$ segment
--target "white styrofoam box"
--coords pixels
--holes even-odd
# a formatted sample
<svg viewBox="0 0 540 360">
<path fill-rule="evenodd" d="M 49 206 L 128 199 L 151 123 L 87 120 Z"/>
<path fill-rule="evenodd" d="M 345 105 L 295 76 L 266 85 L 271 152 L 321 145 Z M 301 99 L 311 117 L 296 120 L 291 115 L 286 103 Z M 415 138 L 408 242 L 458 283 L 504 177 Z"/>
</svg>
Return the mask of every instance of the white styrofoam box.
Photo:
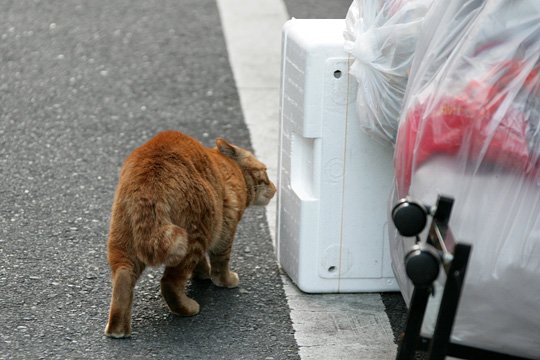
<svg viewBox="0 0 540 360">
<path fill-rule="evenodd" d="M 279 261 L 282 267 L 301 290 L 308 292 L 362 292 L 399 290 L 391 268 L 387 231 L 387 205 L 393 179 L 393 151 L 390 146 L 375 141 L 362 131 L 355 109 L 356 80 L 347 73 L 351 60 L 343 49 L 344 20 L 303 20 L 293 19 L 284 24 L 283 33 L 281 108 L 277 234 L 277 248 Z"/>
</svg>

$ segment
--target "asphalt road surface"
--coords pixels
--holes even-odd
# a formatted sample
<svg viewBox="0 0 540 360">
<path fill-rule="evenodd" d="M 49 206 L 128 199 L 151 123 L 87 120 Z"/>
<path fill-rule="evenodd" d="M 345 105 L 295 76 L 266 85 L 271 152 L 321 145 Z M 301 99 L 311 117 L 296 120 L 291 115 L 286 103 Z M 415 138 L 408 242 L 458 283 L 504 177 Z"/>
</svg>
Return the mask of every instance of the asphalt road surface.
<svg viewBox="0 0 540 360">
<path fill-rule="evenodd" d="M 190 288 L 191 295 L 201 304 L 201 314 L 190 319 L 170 315 L 159 293 L 160 268 L 145 272 L 136 288 L 133 315 L 133 337 L 128 340 L 111 340 L 103 335 L 111 292 L 109 271 L 106 261 L 106 240 L 113 193 L 122 161 L 133 149 L 163 129 L 179 129 L 212 146 L 214 137 L 223 136 L 244 147 L 251 147 L 229 63 L 215 3 L 209 0 L 72 0 L 4 0 L 0 7 L 0 359 L 130 358 L 298 359 L 297 348 L 263 209 L 250 209 L 239 227 L 232 267 L 240 273 L 241 286 L 233 290 L 217 288 L 207 282 L 193 283 Z"/>
</svg>

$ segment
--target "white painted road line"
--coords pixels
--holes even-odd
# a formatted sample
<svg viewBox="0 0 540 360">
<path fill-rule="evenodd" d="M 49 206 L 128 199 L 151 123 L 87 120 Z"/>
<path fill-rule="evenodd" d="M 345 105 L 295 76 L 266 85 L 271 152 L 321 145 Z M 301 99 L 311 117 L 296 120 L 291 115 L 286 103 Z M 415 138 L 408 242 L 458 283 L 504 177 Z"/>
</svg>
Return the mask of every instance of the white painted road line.
<svg viewBox="0 0 540 360">
<path fill-rule="evenodd" d="M 254 1 L 232 0 L 217 0 L 230 61 L 238 90 L 245 120 L 250 132 L 252 142 L 256 155 L 268 165 L 269 176 L 273 179 L 277 179 L 277 167 L 279 123 L 280 64 L 281 52 L 281 29 L 288 17 L 284 3 L 280 0 L 260 0 Z M 284 288 L 287 295 L 297 342 L 300 348 L 300 355 L 303 360 L 354 359 L 371 360 L 380 360 L 391 359 L 395 357 L 396 346 L 393 342 L 392 331 L 379 294 L 344 294 L 310 295 L 301 292 L 283 275 Z M 275 221 L 276 211 L 274 202 L 267 207 L 267 214 L 271 235 L 275 239 Z"/>
</svg>

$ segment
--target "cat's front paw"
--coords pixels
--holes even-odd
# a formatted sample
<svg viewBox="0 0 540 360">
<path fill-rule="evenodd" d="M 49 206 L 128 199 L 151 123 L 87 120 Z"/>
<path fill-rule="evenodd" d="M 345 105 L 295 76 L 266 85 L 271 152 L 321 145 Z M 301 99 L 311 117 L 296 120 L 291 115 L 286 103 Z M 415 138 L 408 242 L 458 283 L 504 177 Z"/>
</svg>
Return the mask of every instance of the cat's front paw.
<svg viewBox="0 0 540 360">
<path fill-rule="evenodd" d="M 230 271 L 226 274 L 212 274 L 211 281 L 212 279 L 213 284 L 220 287 L 233 288 L 237 287 L 239 284 L 239 278 L 237 273 L 235 272 Z"/>
</svg>

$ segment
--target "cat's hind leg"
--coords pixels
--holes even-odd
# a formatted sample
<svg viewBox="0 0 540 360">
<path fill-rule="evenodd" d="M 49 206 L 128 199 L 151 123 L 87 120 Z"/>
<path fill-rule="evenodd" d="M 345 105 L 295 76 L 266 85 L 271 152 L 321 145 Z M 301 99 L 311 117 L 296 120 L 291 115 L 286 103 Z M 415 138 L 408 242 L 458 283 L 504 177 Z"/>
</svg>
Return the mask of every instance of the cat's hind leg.
<svg viewBox="0 0 540 360">
<path fill-rule="evenodd" d="M 131 336 L 131 313 L 133 298 L 133 291 L 137 280 L 144 269 L 144 264 L 137 261 L 121 261 L 111 263 L 112 276 L 112 282 L 113 288 L 108 321 L 105 330 L 105 335 L 114 338 L 124 338 Z"/>
<path fill-rule="evenodd" d="M 208 257 L 207 253 L 206 255 L 205 253 L 198 263 L 193 273 L 193 278 L 201 280 L 206 280 L 211 278 L 211 269 Z"/>
<path fill-rule="evenodd" d="M 183 316 L 192 316 L 199 313 L 200 307 L 196 301 L 188 297 L 185 292 L 186 283 L 191 276 L 194 270 L 203 256 L 204 252 L 201 246 L 197 243 L 192 243 L 186 256 L 181 263 L 175 266 L 169 266 L 165 268 L 164 274 L 161 280 L 161 293 L 172 313 Z"/>
</svg>

